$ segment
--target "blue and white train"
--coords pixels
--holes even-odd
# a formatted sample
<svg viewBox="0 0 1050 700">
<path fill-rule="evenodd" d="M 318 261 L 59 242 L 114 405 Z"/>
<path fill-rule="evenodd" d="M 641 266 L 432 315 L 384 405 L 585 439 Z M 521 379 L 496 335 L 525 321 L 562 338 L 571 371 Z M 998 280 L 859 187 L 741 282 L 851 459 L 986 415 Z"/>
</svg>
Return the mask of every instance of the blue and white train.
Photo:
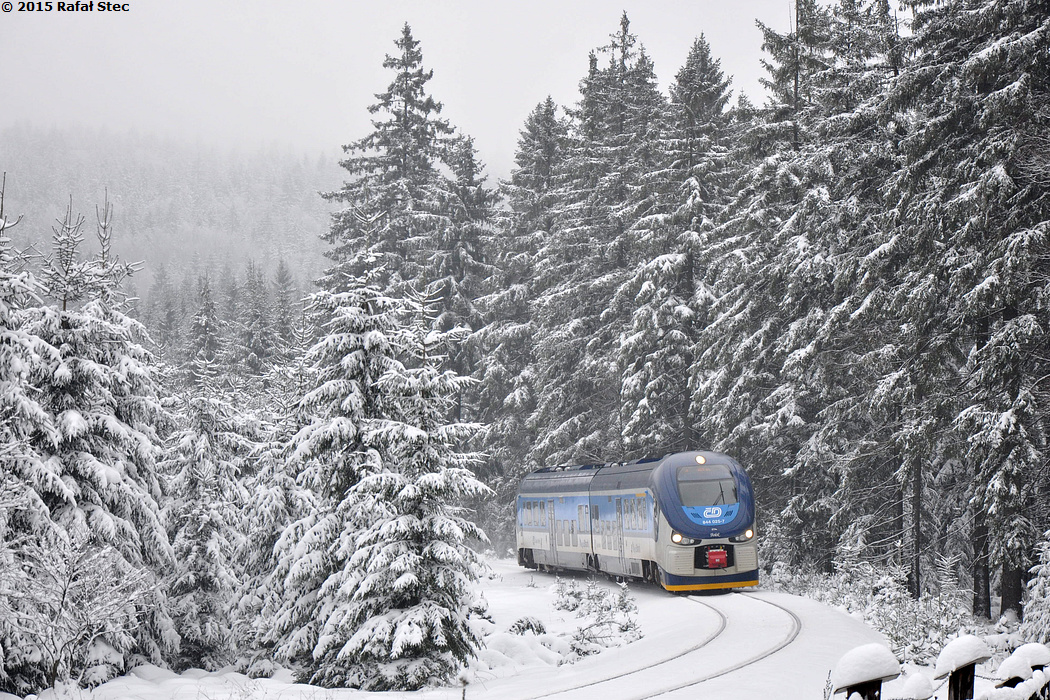
<svg viewBox="0 0 1050 700">
<path fill-rule="evenodd" d="M 736 460 L 719 453 L 700 451 L 680 453 L 620 464 L 583 465 L 545 468 L 524 477 L 518 493 L 516 533 L 518 564 L 540 570 L 587 570 L 656 582 L 671 592 L 738 588 L 758 585 L 758 560 L 755 535 L 755 503 L 751 481 Z"/>
</svg>

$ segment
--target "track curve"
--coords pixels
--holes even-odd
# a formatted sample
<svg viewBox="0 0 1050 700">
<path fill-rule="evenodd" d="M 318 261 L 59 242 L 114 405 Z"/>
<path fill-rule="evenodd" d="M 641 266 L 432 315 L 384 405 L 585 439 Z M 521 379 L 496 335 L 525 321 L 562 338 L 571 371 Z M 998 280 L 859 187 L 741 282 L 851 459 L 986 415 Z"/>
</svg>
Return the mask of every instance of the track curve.
<svg viewBox="0 0 1050 700">
<path fill-rule="evenodd" d="M 720 610 L 694 597 L 685 598 L 708 608 L 718 616 L 719 624 L 716 630 L 698 643 L 676 654 L 667 657 L 657 662 L 596 681 L 590 682 L 540 695 L 531 696 L 531 700 L 537 700 L 577 693 L 582 690 L 596 688 L 604 684 L 611 683 L 656 667 L 668 664 L 678 660 L 703 648 L 719 637 L 726 629 L 728 622 L 727 616 Z"/>
<path fill-rule="evenodd" d="M 664 695 L 697 685 L 729 674 L 768 658 L 791 644 L 798 636 L 802 629 L 802 621 L 796 613 L 781 605 L 744 592 L 737 592 L 736 594 L 774 607 L 788 614 L 792 621 L 792 625 L 786 636 L 772 647 L 733 665 L 698 678 L 683 682 L 671 687 L 661 689 L 657 692 L 636 697 L 631 700 L 644 700 Z M 695 600 L 694 596 L 689 598 Z"/>
<path fill-rule="evenodd" d="M 796 613 L 783 605 L 750 593 L 734 592 L 724 597 L 712 598 L 687 595 L 681 599 L 701 606 L 717 616 L 717 625 L 704 638 L 684 649 L 638 667 L 598 679 L 527 696 L 528 700 L 572 699 L 606 697 L 628 700 L 645 700 L 673 694 L 731 674 L 768 658 L 792 644 L 802 631 L 802 620 Z M 778 632 L 775 643 L 743 659 L 695 676 L 696 671 L 726 658 L 746 647 L 745 642 L 753 637 L 754 624 L 768 625 L 767 629 Z M 755 613 L 758 607 L 777 610 L 776 618 L 771 620 L 766 613 Z M 634 692 L 624 692 L 630 686 Z"/>
</svg>

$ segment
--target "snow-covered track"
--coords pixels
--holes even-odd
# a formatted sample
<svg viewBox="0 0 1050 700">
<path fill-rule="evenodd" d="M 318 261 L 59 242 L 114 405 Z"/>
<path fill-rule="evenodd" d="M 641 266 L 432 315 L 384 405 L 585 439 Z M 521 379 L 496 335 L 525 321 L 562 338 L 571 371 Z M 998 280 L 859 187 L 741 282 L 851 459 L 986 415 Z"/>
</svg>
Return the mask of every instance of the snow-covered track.
<svg viewBox="0 0 1050 700">
<path fill-rule="evenodd" d="M 791 644 L 798 636 L 802 629 L 802 621 L 796 613 L 788 608 L 773 602 L 748 593 L 739 592 L 736 594 L 771 606 L 787 614 L 791 619 L 791 627 L 783 638 L 775 645 L 732 665 L 700 677 L 684 681 L 671 687 L 662 688 L 655 692 L 643 695 L 636 696 L 631 700 L 644 700 L 661 696 L 700 684 L 729 674 L 766 659 Z M 696 597 L 689 598 L 698 601 Z"/>
<path fill-rule="evenodd" d="M 799 616 L 789 608 L 758 595 L 738 592 L 718 597 L 685 596 L 682 600 L 702 606 L 715 615 L 717 622 L 703 639 L 656 660 L 651 659 L 642 666 L 628 664 L 626 670 L 606 677 L 526 696 L 531 700 L 607 697 L 628 700 L 644 700 L 673 694 L 728 675 L 769 658 L 794 642 L 802 630 L 802 622 Z M 739 660 L 733 656 L 749 638 L 749 648 L 769 634 L 775 635 L 775 642 Z M 771 608 L 776 611 L 767 628 L 763 626 L 763 618 L 770 616 Z"/>
<path fill-rule="evenodd" d="M 634 668 L 600 680 L 560 689 L 547 693 L 530 696 L 530 700 L 563 696 L 579 697 L 578 693 L 585 689 L 597 689 L 606 684 L 613 684 L 622 679 L 675 661 L 696 652 L 709 644 L 721 635 L 727 627 L 728 618 L 722 611 L 707 603 L 694 597 L 685 598 L 709 608 L 719 619 L 717 627 L 706 637 L 690 647 L 656 662 L 651 662 L 641 667 Z"/>
</svg>

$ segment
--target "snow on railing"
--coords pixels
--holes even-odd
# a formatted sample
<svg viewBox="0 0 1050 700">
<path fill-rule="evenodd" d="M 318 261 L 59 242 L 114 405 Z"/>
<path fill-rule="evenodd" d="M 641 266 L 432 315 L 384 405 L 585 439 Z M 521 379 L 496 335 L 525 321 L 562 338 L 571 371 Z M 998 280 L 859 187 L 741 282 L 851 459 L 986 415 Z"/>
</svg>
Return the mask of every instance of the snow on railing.
<svg viewBox="0 0 1050 700">
<path fill-rule="evenodd" d="M 947 643 L 937 659 L 934 675 L 937 680 L 948 676 L 949 700 L 968 700 L 974 698 L 976 664 L 988 660 L 992 654 L 991 650 L 985 642 L 973 635 L 963 635 Z"/>
<path fill-rule="evenodd" d="M 889 649 L 881 644 L 873 643 L 858 647 L 846 653 L 838 662 L 832 672 L 831 681 L 834 693 L 844 692 L 849 700 L 857 696 L 863 700 L 880 700 L 882 681 L 896 679 L 900 674 L 900 664 Z"/>
<path fill-rule="evenodd" d="M 849 651 L 839 660 L 831 674 L 831 694 L 845 693 L 847 700 L 881 700 L 883 682 L 897 678 L 902 671 L 891 651 L 881 644 L 868 644 Z M 1043 644 L 1032 643 L 1021 646 L 999 665 L 992 690 L 982 692 L 976 700 L 1050 700 L 1050 648 Z M 963 635 L 949 642 L 938 656 L 934 672 L 935 679 L 946 679 L 939 687 L 948 686 L 947 700 L 973 700 L 975 688 L 976 665 L 990 659 L 993 653 L 986 643 L 973 635 Z M 927 700 L 934 697 L 935 690 L 927 675 L 912 673 L 904 682 L 902 697 L 892 700 Z"/>
</svg>

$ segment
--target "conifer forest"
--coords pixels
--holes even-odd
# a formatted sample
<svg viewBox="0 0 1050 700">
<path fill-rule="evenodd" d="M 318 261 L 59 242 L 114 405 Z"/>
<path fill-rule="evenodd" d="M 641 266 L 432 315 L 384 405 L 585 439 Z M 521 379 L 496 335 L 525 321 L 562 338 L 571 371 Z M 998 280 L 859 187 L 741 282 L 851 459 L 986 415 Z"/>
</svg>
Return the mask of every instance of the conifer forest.
<svg viewBox="0 0 1050 700">
<path fill-rule="evenodd" d="M 745 466 L 755 484 L 762 569 L 828 574 L 863 561 L 890 571 L 916 599 L 953 580 L 975 618 L 1017 615 L 1035 642 L 1050 640 L 1050 334 L 1050 2 L 1039 0 L 873 0 L 796 0 L 792 31 L 763 30 L 764 100 L 739 95 L 701 32 L 665 90 L 627 15 L 609 14 L 609 41 L 592 49 L 573 104 L 542 100 L 522 124 L 512 173 L 490 182 L 472 138 L 444 118 L 425 51 L 408 24 L 390 42 L 367 133 L 349 134 L 339 163 L 275 151 L 229 153 L 196 149 L 152 137 L 18 127 L 0 138 L 0 630 L 0 690 L 25 695 L 70 678 L 95 685 L 145 662 L 176 669 L 238 666 L 251 675 L 286 666 L 308 684 L 373 690 L 414 689 L 451 680 L 482 643 L 466 622 L 478 611 L 479 553 L 514 556 L 514 497 L 522 476 L 544 466 L 625 461 L 697 448 L 725 452 Z M 87 181 L 106 193 L 97 202 L 71 199 L 72 183 Z"/>
</svg>

